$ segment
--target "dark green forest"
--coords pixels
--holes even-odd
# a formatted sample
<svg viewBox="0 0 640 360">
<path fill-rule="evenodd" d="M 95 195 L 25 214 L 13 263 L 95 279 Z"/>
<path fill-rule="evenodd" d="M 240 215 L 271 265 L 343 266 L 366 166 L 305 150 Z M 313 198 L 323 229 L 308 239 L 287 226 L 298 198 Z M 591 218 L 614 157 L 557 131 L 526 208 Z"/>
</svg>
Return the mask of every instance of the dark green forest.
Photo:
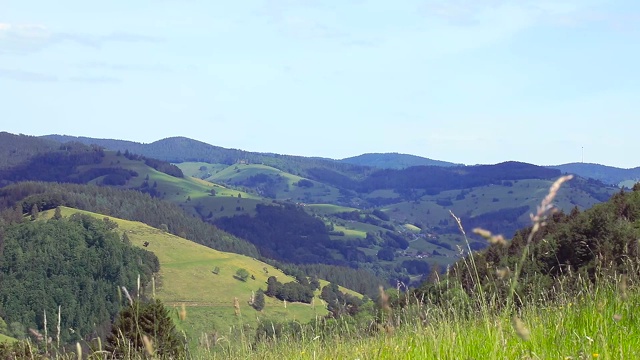
<svg viewBox="0 0 640 360">
<path fill-rule="evenodd" d="M 135 295 L 138 275 L 143 286 L 149 282 L 152 274 L 159 270 L 159 261 L 153 253 L 132 246 L 115 231 L 117 224 L 106 218 L 102 221 L 81 215 L 75 215 L 67 219 L 62 218 L 43 221 L 21 221 L 0 226 L 0 303 L 0 315 L 7 324 L 6 334 L 19 339 L 25 338 L 32 329 L 65 343 L 104 334 L 109 329 L 111 321 L 120 309 L 119 287 L 125 287 Z M 59 308 L 60 312 L 60 331 L 59 338 L 56 329 Z"/>
<path fill-rule="evenodd" d="M 247 214 L 221 218 L 214 222 L 221 229 L 248 240 L 257 246 L 263 256 L 281 261 L 296 263 L 324 263 L 331 260 L 332 256 L 327 248 L 331 243 L 327 230 L 323 222 L 309 215 L 300 208 L 292 204 L 274 205 L 265 205 L 257 204 L 256 209 L 256 216 L 252 217 Z"/>
</svg>

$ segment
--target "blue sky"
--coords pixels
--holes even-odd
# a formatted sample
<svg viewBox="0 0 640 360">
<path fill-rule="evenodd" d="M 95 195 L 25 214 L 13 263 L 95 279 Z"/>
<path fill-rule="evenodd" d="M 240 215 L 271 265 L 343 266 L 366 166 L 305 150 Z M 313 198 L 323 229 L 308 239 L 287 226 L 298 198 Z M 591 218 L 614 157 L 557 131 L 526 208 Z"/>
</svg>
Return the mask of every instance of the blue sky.
<svg viewBox="0 0 640 360">
<path fill-rule="evenodd" d="M 0 0 L 0 130 L 33 135 L 62 134 L 149 142 L 172 136 L 185 136 L 220 146 L 256 151 L 341 158 L 368 152 L 400 152 L 467 164 L 490 163 L 512 160 L 541 164 L 555 164 L 580 161 L 583 146 L 585 161 L 623 167 L 640 167 L 640 1 L 560 0 L 535 1 L 523 0 L 302 0 L 232 1 L 160 0 L 58 1 Z"/>
</svg>

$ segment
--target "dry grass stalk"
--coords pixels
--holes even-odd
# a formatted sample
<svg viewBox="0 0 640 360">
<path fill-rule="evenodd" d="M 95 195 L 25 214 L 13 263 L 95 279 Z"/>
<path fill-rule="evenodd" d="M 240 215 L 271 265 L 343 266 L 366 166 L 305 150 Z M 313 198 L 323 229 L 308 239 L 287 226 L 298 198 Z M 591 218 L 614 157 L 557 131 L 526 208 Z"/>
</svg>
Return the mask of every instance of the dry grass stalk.
<svg viewBox="0 0 640 360">
<path fill-rule="evenodd" d="M 47 321 L 46 310 L 43 311 L 44 319 L 43 318 L 44 326 L 44 336 L 45 340 L 48 340 L 47 325 Z M 45 341 L 45 352 L 47 352 L 48 351 L 47 346 L 48 341 Z"/>
<path fill-rule="evenodd" d="M 77 356 L 78 360 L 82 360 L 82 348 L 79 342 L 77 342 L 76 345 Z"/>
<path fill-rule="evenodd" d="M 516 333 L 522 340 L 527 341 L 530 339 L 530 332 L 521 319 L 516 316 L 514 316 L 512 320 L 512 324 L 514 329 Z"/>
<path fill-rule="evenodd" d="M 179 312 L 179 316 L 180 320 L 184 321 L 186 318 L 187 314 L 186 307 L 185 303 L 182 303 L 181 306 L 181 308 Z"/>
<path fill-rule="evenodd" d="M 57 340 L 57 346 L 59 349 L 60 345 L 60 341 L 61 325 L 61 305 L 59 305 L 58 311 L 58 315 L 57 332 L 56 338 Z"/>
<path fill-rule="evenodd" d="M 623 274 L 618 285 L 618 289 L 620 296 L 623 300 L 626 300 L 628 298 L 627 289 L 628 288 L 627 281 L 627 276 Z"/>
<path fill-rule="evenodd" d="M 509 291 L 508 304 L 512 303 L 522 266 L 528 254 L 530 246 L 535 234 L 541 227 L 546 225 L 545 221 L 548 215 L 554 212 L 555 208 L 552 204 L 560 188 L 563 183 L 572 179 L 574 175 L 564 175 L 555 181 L 550 188 L 548 193 L 538 206 L 536 214 L 530 214 L 533 225 L 531 230 L 527 238 L 526 243 L 523 249 L 521 257 L 518 263 L 521 266 L 516 266 Z"/>
<path fill-rule="evenodd" d="M 466 237 L 466 233 L 461 223 L 460 217 L 459 219 L 450 209 L 449 211 L 451 216 L 453 217 L 457 224 L 459 229 L 464 236 Z"/>
<path fill-rule="evenodd" d="M 133 300 L 128 291 L 126 288 L 126 287 L 123 286 L 121 287 L 124 293 L 130 304 L 131 305 L 133 305 Z"/>
<path fill-rule="evenodd" d="M 503 246 L 508 246 L 508 243 L 502 235 L 493 235 L 490 231 L 480 228 L 474 228 L 472 232 L 484 238 L 491 244 L 495 244 Z"/>
<path fill-rule="evenodd" d="M 239 299 L 236 297 L 234 297 L 234 302 L 233 300 L 234 307 L 234 311 L 236 316 L 239 316 L 240 314 L 240 308 Z"/>
<path fill-rule="evenodd" d="M 155 351 L 153 346 L 153 342 L 147 335 L 143 335 L 143 340 L 147 354 L 150 356 L 154 356 Z"/>
</svg>

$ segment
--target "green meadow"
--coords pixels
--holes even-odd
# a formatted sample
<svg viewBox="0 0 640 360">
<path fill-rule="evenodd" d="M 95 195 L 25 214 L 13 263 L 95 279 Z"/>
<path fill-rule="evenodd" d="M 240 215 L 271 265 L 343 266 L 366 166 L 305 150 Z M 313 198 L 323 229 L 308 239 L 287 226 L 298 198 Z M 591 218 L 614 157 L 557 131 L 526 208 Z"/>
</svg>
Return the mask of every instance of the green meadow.
<svg viewBox="0 0 640 360">
<path fill-rule="evenodd" d="M 221 183 L 231 185 L 237 188 L 244 188 L 243 183 L 256 175 L 266 176 L 275 181 L 272 187 L 270 194 L 277 199 L 282 200 L 288 199 L 295 202 L 312 203 L 327 203 L 336 202 L 339 196 L 339 192 L 337 188 L 315 181 L 308 180 L 313 186 L 305 187 L 301 187 L 297 185 L 300 180 L 305 180 L 304 178 L 273 167 L 261 164 L 240 164 L 228 165 L 187 162 L 176 164 L 184 173 L 213 183 Z M 205 171 L 199 169 L 203 166 L 208 169 Z"/>
<path fill-rule="evenodd" d="M 286 303 L 274 298 L 266 297 L 265 307 L 260 313 L 249 305 L 252 294 L 260 288 L 266 290 L 268 276 L 276 276 L 280 282 L 296 281 L 293 277 L 288 276 L 272 266 L 246 256 L 218 251 L 148 226 L 142 223 L 113 218 L 109 218 L 118 224 L 117 231 L 126 233 L 133 245 L 143 248 L 145 242 L 149 243 L 145 249 L 153 252 L 160 261 L 160 270 L 155 279 L 155 290 L 152 286 L 144 290 L 147 296 L 154 294 L 171 309 L 179 329 L 184 331 L 192 346 L 196 345 L 203 334 L 222 336 L 238 336 L 238 332 L 250 331 L 261 321 L 297 321 L 305 323 L 327 314 L 326 304 L 319 297 L 319 290 L 311 304 L 297 303 Z M 82 213 L 101 218 L 105 216 L 61 206 L 62 216 L 69 216 L 74 213 Z M 245 268 L 251 275 L 245 282 L 234 277 L 237 269 Z M 44 218 L 53 216 L 53 210 L 42 213 Z M 234 304 L 238 298 L 239 312 L 237 315 Z M 187 312 L 182 320 L 179 315 L 183 311 Z M 321 281 L 321 286 L 327 285 L 327 281 Z"/>
</svg>

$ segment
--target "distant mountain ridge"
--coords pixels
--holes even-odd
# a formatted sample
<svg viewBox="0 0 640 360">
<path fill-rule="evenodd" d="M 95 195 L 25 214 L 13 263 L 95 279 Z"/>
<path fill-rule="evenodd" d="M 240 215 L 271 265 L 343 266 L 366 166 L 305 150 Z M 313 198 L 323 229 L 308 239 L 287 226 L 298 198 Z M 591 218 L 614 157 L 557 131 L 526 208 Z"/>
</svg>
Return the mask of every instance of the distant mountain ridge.
<svg viewBox="0 0 640 360">
<path fill-rule="evenodd" d="M 89 145 L 94 144 L 110 150 L 128 151 L 148 157 L 175 163 L 200 161 L 210 163 L 232 164 L 242 162 L 264 164 L 301 176 L 312 176 L 312 172 L 319 168 L 328 168 L 342 175 L 364 177 L 377 169 L 392 169 L 401 170 L 416 166 L 435 166 L 445 168 L 465 166 L 464 165 L 407 154 L 393 153 L 367 153 L 338 160 L 319 157 L 308 157 L 255 152 L 219 147 L 185 137 L 170 137 L 146 144 L 132 141 L 60 135 L 47 135 L 39 137 L 30 137 L 34 140 L 42 139 L 41 147 L 51 146 L 51 140 L 61 143 L 73 141 Z M 624 169 L 604 165 L 581 163 L 570 163 L 544 167 L 600 181 L 610 185 L 631 187 L 640 180 L 640 167 Z"/>
<path fill-rule="evenodd" d="M 62 142 L 76 141 L 88 145 L 93 144 L 104 147 L 109 150 L 120 151 L 127 151 L 157 159 L 174 163 L 191 162 L 198 162 L 217 163 L 230 165 L 236 163 L 254 163 L 268 165 L 297 175 L 304 174 L 306 169 L 317 167 L 327 167 L 339 172 L 354 175 L 366 173 L 370 171 L 369 167 L 339 162 L 335 160 L 316 157 L 308 157 L 267 153 L 252 152 L 236 149 L 230 149 L 212 145 L 185 137 L 170 137 L 146 144 L 129 141 L 108 139 L 100 139 L 62 135 L 47 135 L 42 138 Z"/>
<path fill-rule="evenodd" d="M 380 168 L 385 169 L 402 169 L 415 166 L 431 166 L 450 167 L 464 165 L 444 161 L 436 160 L 409 154 L 393 153 L 366 153 L 360 155 L 339 160 L 341 162 L 353 164 Z"/>
<path fill-rule="evenodd" d="M 640 167 L 626 169 L 591 163 L 570 163 L 546 167 L 560 170 L 564 173 L 576 174 L 582 177 L 595 179 L 609 185 L 632 187 L 634 183 L 640 181 Z"/>
</svg>

